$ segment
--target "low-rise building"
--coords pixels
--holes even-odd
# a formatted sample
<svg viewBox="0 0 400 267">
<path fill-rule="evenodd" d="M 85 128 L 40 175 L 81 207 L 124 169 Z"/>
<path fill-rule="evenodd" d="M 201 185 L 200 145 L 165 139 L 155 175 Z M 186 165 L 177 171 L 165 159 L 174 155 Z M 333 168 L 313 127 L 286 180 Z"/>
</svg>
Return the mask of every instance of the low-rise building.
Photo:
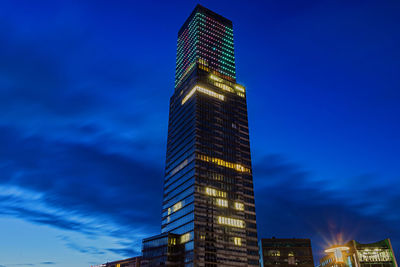
<svg viewBox="0 0 400 267">
<path fill-rule="evenodd" d="M 293 238 L 289 239 L 275 238 L 268 238 L 261 239 L 259 242 L 260 258 L 260 265 L 263 267 L 271 266 L 288 267 L 298 266 L 299 267 L 314 267 L 314 263 L 313 258 L 310 239 L 305 239 Z"/>
<path fill-rule="evenodd" d="M 325 250 L 326 255 L 320 261 L 320 267 L 391 267 L 398 267 L 390 240 L 389 238 L 374 243 L 362 244 L 354 240 L 348 242 L 342 245 L 335 245 Z"/>
</svg>

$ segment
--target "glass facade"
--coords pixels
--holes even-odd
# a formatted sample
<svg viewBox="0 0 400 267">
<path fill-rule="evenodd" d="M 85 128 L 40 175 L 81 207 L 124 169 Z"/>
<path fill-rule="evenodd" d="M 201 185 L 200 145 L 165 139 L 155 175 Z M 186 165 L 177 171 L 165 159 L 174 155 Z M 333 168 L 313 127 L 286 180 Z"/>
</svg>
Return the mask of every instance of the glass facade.
<svg viewBox="0 0 400 267">
<path fill-rule="evenodd" d="M 162 217 L 162 233 L 172 233 L 180 236 L 177 242 L 184 247 L 184 266 L 259 266 L 256 221 L 247 114 L 246 93 L 244 87 L 236 83 L 232 22 L 225 18 L 203 7 L 198 5 L 181 28 L 178 35 L 175 84 L 175 90 L 170 100 L 170 106 Z"/>
</svg>

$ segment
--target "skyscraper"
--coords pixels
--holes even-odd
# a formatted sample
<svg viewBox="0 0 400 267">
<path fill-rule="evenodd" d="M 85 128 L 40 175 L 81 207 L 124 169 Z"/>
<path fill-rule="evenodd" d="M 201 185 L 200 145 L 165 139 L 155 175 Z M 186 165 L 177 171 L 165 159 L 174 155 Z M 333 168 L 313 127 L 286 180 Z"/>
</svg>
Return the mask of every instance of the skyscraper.
<svg viewBox="0 0 400 267">
<path fill-rule="evenodd" d="M 170 107 L 162 218 L 162 233 L 172 233 L 181 235 L 178 242 L 184 245 L 184 266 L 259 266 L 256 221 L 247 114 L 246 92 L 244 87 L 236 83 L 234 48 L 232 22 L 204 7 L 197 5 L 178 33 L 175 84 L 175 89 L 170 101 Z"/>
</svg>

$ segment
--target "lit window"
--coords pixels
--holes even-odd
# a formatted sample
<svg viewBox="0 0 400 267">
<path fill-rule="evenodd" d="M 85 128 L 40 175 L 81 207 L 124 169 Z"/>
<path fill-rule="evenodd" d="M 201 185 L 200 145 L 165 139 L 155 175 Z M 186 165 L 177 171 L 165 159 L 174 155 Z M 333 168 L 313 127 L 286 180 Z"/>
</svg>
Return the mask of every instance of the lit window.
<svg viewBox="0 0 400 267">
<path fill-rule="evenodd" d="M 213 188 L 207 187 L 205 189 L 206 194 L 212 196 L 217 197 L 221 197 L 226 198 L 226 192 L 220 191 Z"/>
<path fill-rule="evenodd" d="M 172 245 L 176 245 L 176 238 L 172 238 L 169 240 L 169 244 Z"/>
<path fill-rule="evenodd" d="M 187 234 L 183 234 L 180 238 L 180 242 L 181 244 L 184 243 L 188 242 L 190 239 L 190 233 L 185 233 Z"/>
<path fill-rule="evenodd" d="M 235 202 L 235 209 L 238 210 L 243 211 L 244 209 L 244 204 L 239 202 Z"/>
<path fill-rule="evenodd" d="M 243 93 L 245 92 L 245 91 L 244 87 L 238 84 L 236 84 L 235 87 L 235 89 Z"/>
<path fill-rule="evenodd" d="M 280 251 L 278 250 L 269 250 L 268 252 L 268 256 L 275 256 L 279 257 L 280 255 Z"/>
<path fill-rule="evenodd" d="M 233 88 L 225 84 L 218 82 L 214 82 L 213 84 L 217 87 L 221 88 L 223 90 L 231 92 L 234 92 Z"/>
<path fill-rule="evenodd" d="M 217 76 L 213 74 L 211 74 L 210 76 L 210 80 L 211 79 L 218 82 L 223 82 L 223 79 L 222 79 Z"/>
<path fill-rule="evenodd" d="M 217 206 L 224 207 L 228 207 L 228 201 L 225 199 L 223 199 L 217 198 L 216 201 Z"/>
<path fill-rule="evenodd" d="M 181 103 L 182 105 L 197 91 L 201 92 L 208 95 L 223 101 L 225 99 L 224 95 L 223 95 L 216 93 L 213 91 L 197 85 L 198 86 L 193 87 L 191 91 L 183 98 Z"/>
<path fill-rule="evenodd" d="M 197 155 L 197 158 L 203 161 L 215 163 L 218 165 L 234 169 L 237 171 L 249 173 L 251 173 L 250 169 L 245 167 L 240 164 L 230 163 L 232 162 L 227 162 L 221 159 L 217 158 L 210 157 L 205 155 Z"/>
<path fill-rule="evenodd" d="M 172 207 L 172 212 L 175 212 L 182 208 L 182 202 L 181 201 L 177 203 Z"/>
<path fill-rule="evenodd" d="M 241 246 L 242 245 L 241 240 L 241 238 L 239 237 L 234 237 L 234 244 L 237 246 Z"/>
<path fill-rule="evenodd" d="M 220 216 L 218 216 L 218 223 L 224 225 L 226 225 L 234 227 L 243 228 L 245 227 L 244 221 L 237 219 L 231 218 Z"/>
</svg>

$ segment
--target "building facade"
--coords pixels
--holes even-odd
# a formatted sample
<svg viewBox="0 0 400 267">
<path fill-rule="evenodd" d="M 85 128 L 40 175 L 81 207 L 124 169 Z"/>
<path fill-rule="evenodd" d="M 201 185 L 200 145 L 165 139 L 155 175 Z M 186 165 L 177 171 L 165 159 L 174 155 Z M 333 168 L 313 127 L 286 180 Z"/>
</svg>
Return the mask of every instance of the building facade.
<svg viewBox="0 0 400 267">
<path fill-rule="evenodd" d="M 197 5 L 178 33 L 175 84 L 175 89 L 170 101 L 170 107 L 163 203 L 162 224 L 162 233 L 172 233 L 180 235 L 179 242 L 184 248 L 184 266 L 259 266 L 256 220 L 247 113 L 246 92 L 244 87 L 236 83 L 233 30 L 231 21 L 201 6 Z"/>
<path fill-rule="evenodd" d="M 138 256 L 140 257 L 135 257 L 129 258 L 122 260 L 115 261 L 113 262 L 109 262 L 104 264 L 93 266 L 91 267 L 138 267 L 142 266 L 141 263 L 142 257 Z"/>
<path fill-rule="evenodd" d="M 358 243 L 357 241 L 353 240 L 343 245 L 336 245 L 324 251 L 328 254 L 320 260 L 320 267 L 398 267 L 391 244 L 390 239 L 386 239 L 374 243 L 364 244 Z"/>
<path fill-rule="evenodd" d="M 271 239 L 262 239 L 259 241 L 260 257 L 260 265 L 263 267 L 271 266 L 290 267 L 296 266 L 303 267 L 314 267 L 314 262 L 312 252 L 311 243 L 310 239 L 299 239 L 295 238 L 289 239 L 269 238 Z"/>
<path fill-rule="evenodd" d="M 182 267 L 184 266 L 184 262 L 183 258 L 184 254 L 184 245 L 180 242 L 180 235 L 169 233 L 164 233 L 159 235 L 144 239 L 143 244 L 142 252 L 143 258 L 141 264 L 142 267 L 159 266 L 167 266 Z"/>
</svg>

